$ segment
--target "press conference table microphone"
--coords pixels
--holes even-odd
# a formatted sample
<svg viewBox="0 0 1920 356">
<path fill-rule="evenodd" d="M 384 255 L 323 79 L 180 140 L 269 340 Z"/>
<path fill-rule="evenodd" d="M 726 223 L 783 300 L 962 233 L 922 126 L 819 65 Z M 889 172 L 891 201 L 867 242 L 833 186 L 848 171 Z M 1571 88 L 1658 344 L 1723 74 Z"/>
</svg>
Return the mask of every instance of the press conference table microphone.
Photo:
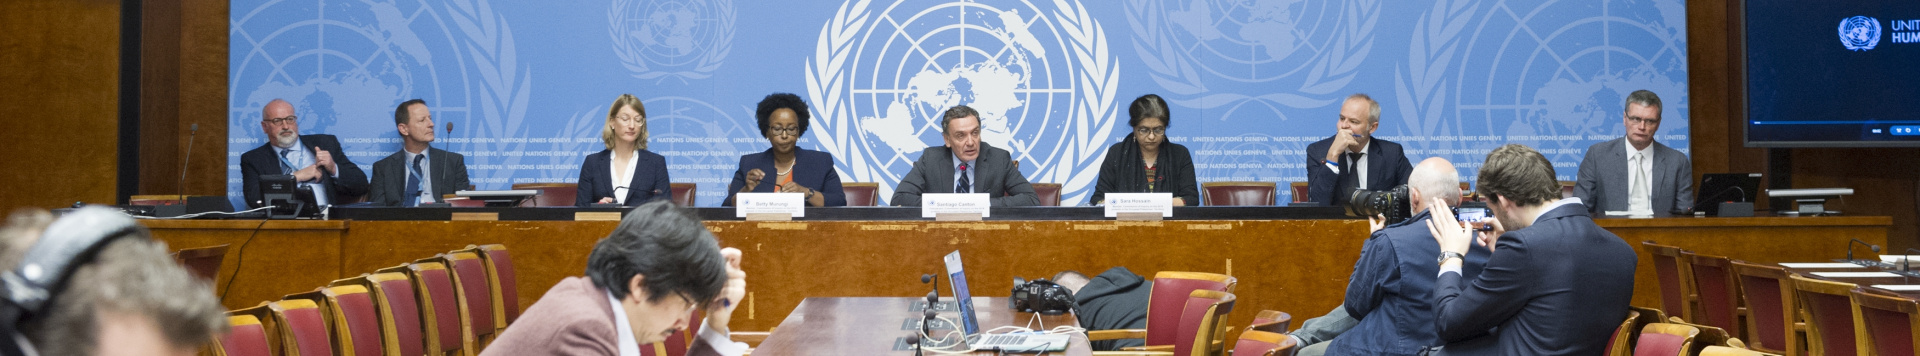
<svg viewBox="0 0 1920 356">
<path fill-rule="evenodd" d="M 1856 243 L 1867 246 L 1869 247 L 1871 251 L 1877 253 L 1881 251 L 1880 246 L 1868 243 L 1856 238 L 1850 240 L 1847 250 L 1846 260 L 1850 261 L 1854 261 L 1852 246 Z"/>
<path fill-rule="evenodd" d="M 1908 255 L 1901 258 L 1902 262 L 1902 266 L 1901 270 L 1906 271 L 1911 271 L 1910 263 L 1915 255 Z M 1910 248 L 1906 248 L 1906 252 L 1912 253 L 1913 252 L 1920 252 L 1920 249 Z"/>
</svg>

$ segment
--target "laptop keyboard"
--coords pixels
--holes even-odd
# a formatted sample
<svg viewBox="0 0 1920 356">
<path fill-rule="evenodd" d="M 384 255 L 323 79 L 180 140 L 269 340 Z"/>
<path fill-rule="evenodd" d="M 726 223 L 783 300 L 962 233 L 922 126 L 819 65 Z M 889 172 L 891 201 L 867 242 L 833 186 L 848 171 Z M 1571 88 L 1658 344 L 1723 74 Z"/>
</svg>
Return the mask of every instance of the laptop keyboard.
<svg viewBox="0 0 1920 356">
<path fill-rule="evenodd" d="M 1018 345 L 1024 343 L 1028 336 L 1024 335 L 994 334 L 985 336 L 984 345 Z"/>
</svg>

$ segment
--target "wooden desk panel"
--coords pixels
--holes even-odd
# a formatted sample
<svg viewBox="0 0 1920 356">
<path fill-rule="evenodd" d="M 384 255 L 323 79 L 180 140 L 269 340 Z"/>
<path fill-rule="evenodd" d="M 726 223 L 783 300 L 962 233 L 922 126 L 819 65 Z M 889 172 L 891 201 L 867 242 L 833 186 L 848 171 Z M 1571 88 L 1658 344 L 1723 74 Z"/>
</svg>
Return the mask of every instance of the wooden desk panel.
<svg viewBox="0 0 1920 356">
<path fill-rule="evenodd" d="M 1642 249 L 1641 242 L 1649 240 L 1702 254 L 1721 256 L 1761 264 L 1788 262 L 1823 261 L 1845 257 L 1846 242 L 1854 238 L 1885 246 L 1892 218 L 1883 216 L 1840 216 L 1833 217 L 1660 218 L 1646 219 L 1611 218 L 1596 219 L 1596 223 L 1626 240 L 1638 253 L 1639 261 L 1636 271 L 1634 305 L 1656 307 L 1660 306 L 1658 281 L 1649 255 Z"/>
<path fill-rule="evenodd" d="M 215 279 L 216 294 L 226 290 L 230 294 L 223 297 L 223 303 L 229 310 L 254 306 L 263 301 L 276 300 L 287 294 L 313 290 L 339 278 L 341 255 L 349 221 L 279 220 L 268 221 L 250 220 L 140 220 L 158 240 L 165 241 L 172 250 L 223 244 L 232 244 Z"/>
</svg>

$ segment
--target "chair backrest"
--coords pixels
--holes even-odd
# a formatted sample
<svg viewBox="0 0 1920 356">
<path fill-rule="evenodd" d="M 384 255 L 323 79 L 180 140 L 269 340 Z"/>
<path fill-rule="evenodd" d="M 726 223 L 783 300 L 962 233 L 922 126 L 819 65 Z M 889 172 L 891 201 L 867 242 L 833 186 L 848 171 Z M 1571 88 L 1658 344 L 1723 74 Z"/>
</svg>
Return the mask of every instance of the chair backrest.
<svg viewBox="0 0 1920 356">
<path fill-rule="evenodd" d="M 1036 193 L 1039 206 L 1060 206 L 1061 193 L 1062 185 L 1058 183 L 1030 183 Z"/>
<path fill-rule="evenodd" d="M 344 356 L 368 356 L 383 355 L 385 351 L 380 320 L 370 293 L 364 285 L 360 285 L 352 279 L 335 281 L 335 285 L 321 290 L 327 301 L 326 308 L 333 321 L 332 334 L 335 348 Z"/>
<path fill-rule="evenodd" d="M 1684 356 L 1691 346 L 1693 340 L 1699 333 L 1698 329 L 1687 325 L 1664 323 L 1653 323 L 1643 327 L 1637 343 L 1634 348 L 1634 356 Z"/>
<path fill-rule="evenodd" d="M 518 299 L 517 278 L 509 251 L 503 244 L 490 244 L 478 246 L 469 245 L 468 249 L 480 256 L 485 265 L 492 288 L 496 319 L 495 325 L 497 329 L 503 330 L 520 315 L 520 305 Z"/>
<path fill-rule="evenodd" d="M 1269 182 L 1235 181 L 1227 182 L 1207 182 L 1202 184 L 1202 204 L 1208 206 L 1270 206 L 1275 205 L 1275 183 Z"/>
<path fill-rule="evenodd" d="M 402 271 L 376 273 L 363 277 L 371 290 L 382 328 L 382 338 L 389 354 L 403 356 L 418 356 L 424 354 L 426 338 L 421 321 L 421 314 L 412 279 Z"/>
<path fill-rule="evenodd" d="M 1737 260 L 1731 262 L 1732 269 L 1739 279 L 1738 286 L 1748 308 L 1747 326 L 1748 334 L 1745 340 L 1750 348 L 1773 353 L 1786 353 L 1799 348 L 1799 341 L 1795 331 L 1796 308 L 1795 297 L 1788 273 L 1784 268 L 1778 266 L 1753 264 Z"/>
<path fill-rule="evenodd" d="M 235 315 L 230 313 L 228 319 L 231 330 L 226 334 L 216 337 L 211 347 L 213 356 L 273 356 L 272 351 L 268 342 L 268 337 L 264 326 L 258 318 L 252 315 Z"/>
<path fill-rule="evenodd" d="M 1692 348 L 1696 350 L 1688 350 L 1689 353 L 1697 353 L 1697 350 L 1706 346 L 1736 346 L 1732 344 L 1736 340 L 1727 330 L 1717 327 L 1701 324 L 1684 322 L 1672 317 L 1667 323 L 1684 325 L 1696 328 L 1699 332 L 1694 339 Z M 1743 343 L 1737 346 L 1745 346 Z"/>
<path fill-rule="evenodd" d="M 274 301 L 268 304 L 280 332 L 282 350 L 277 354 L 289 356 L 327 356 L 333 354 L 325 317 L 315 301 L 303 299 Z"/>
<path fill-rule="evenodd" d="M 534 190 L 540 192 L 532 199 L 534 206 L 547 207 L 555 207 L 574 206 L 578 188 L 576 183 L 517 183 L 510 187 L 516 190 Z"/>
<path fill-rule="evenodd" d="M 1291 316 L 1287 313 L 1275 310 L 1262 310 L 1256 314 L 1252 322 L 1249 326 L 1247 330 L 1258 330 L 1284 334 L 1289 329 L 1290 325 Z"/>
<path fill-rule="evenodd" d="M 128 205 L 142 205 L 147 206 L 170 205 L 177 205 L 184 204 L 185 200 L 185 196 L 181 195 L 131 195 L 129 199 Z"/>
<path fill-rule="evenodd" d="M 1699 300 L 1698 311 L 1700 319 L 1693 322 L 1726 330 L 1739 330 L 1738 314 L 1738 294 L 1729 259 L 1720 256 L 1702 255 L 1691 252 L 1682 252 L 1682 259 L 1690 267 L 1694 290 Z"/>
<path fill-rule="evenodd" d="M 1229 291 L 1233 278 L 1227 275 L 1201 272 L 1188 272 L 1164 271 L 1155 274 L 1150 293 L 1146 331 L 1145 345 L 1172 345 L 1178 340 L 1178 324 L 1188 299 L 1193 291 L 1198 290 Z"/>
<path fill-rule="evenodd" d="M 1213 354 L 1211 348 L 1221 329 L 1218 325 L 1225 322 L 1226 316 L 1232 309 L 1236 299 L 1232 293 L 1213 290 L 1194 290 L 1184 302 L 1182 314 L 1180 318 L 1177 331 L 1181 336 L 1192 335 L 1191 337 L 1177 337 L 1172 351 L 1175 356 L 1204 356 Z"/>
<path fill-rule="evenodd" d="M 1303 203 L 1309 201 L 1309 189 L 1310 187 L 1308 182 L 1290 182 L 1290 192 L 1292 196 L 1290 201 L 1296 203 Z"/>
<path fill-rule="evenodd" d="M 452 273 L 458 303 L 465 316 L 463 324 L 466 332 L 462 339 L 466 341 L 466 347 L 477 347 L 495 331 L 492 291 L 484 264 L 476 253 L 456 251 L 443 255 Z"/>
<path fill-rule="evenodd" d="M 1808 348 L 1812 354 L 1823 355 L 1856 355 L 1861 340 L 1856 334 L 1859 327 L 1858 312 L 1849 293 L 1858 286 L 1850 283 L 1836 282 L 1804 277 L 1796 274 L 1790 276 L 1796 295 L 1808 316 L 1806 325 Z"/>
<path fill-rule="evenodd" d="M 1569 198 L 1573 197 L 1577 181 L 1558 181 L 1561 188 L 1561 193 L 1562 199 Z"/>
<path fill-rule="evenodd" d="M 1640 311 L 1629 310 L 1628 315 L 1616 330 L 1610 340 L 1607 353 L 1608 356 L 1631 356 L 1631 341 L 1630 337 L 1637 328 L 1635 326 L 1640 315 Z"/>
<path fill-rule="evenodd" d="M 1920 354 L 1920 304 L 1913 299 L 1883 295 L 1857 288 L 1849 292 L 1856 306 L 1862 325 L 1872 325 L 1864 331 L 1866 346 L 1876 354 L 1885 356 L 1896 355 L 1913 355 Z"/>
<path fill-rule="evenodd" d="M 1707 346 L 1697 355 L 1702 356 L 1781 356 L 1778 354 L 1768 353 L 1744 349 L 1721 346 Z"/>
<path fill-rule="evenodd" d="M 419 305 L 427 344 L 427 355 L 441 355 L 453 350 L 460 350 L 464 348 L 462 324 L 468 319 L 458 300 L 453 278 L 443 259 L 436 257 L 417 261 L 406 266 L 414 282 L 415 290 L 420 299 Z"/>
<path fill-rule="evenodd" d="M 697 187 L 695 183 L 670 183 L 671 197 L 671 201 L 676 205 L 684 207 L 693 207 L 696 203 L 696 195 Z"/>
<path fill-rule="evenodd" d="M 1293 339 L 1285 334 L 1260 330 L 1249 329 L 1243 332 L 1236 343 L 1231 356 L 1272 356 L 1285 352 L 1289 353 L 1298 346 Z"/>
<path fill-rule="evenodd" d="M 219 245 L 182 249 L 173 253 L 176 261 L 196 276 L 209 281 L 210 285 L 217 284 L 217 278 L 225 255 L 230 247 L 228 243 Z"/>
<path fill-rule="evenodd" d="M 1685 262 L 1681 258 L 1682 250 L 1677 247 L 1659 244 L 1652 241 L 1643 241 L 1643 249 L 1651 255 L 1659 286 L 1662 305 L 1661 309 L 1671 316 L 1675 316 L 1691 321 L 1692 317 L 1691 299 L 1695 292 L 1691 289 L 1692 283 L 1688 280 Z"/>
<path fill-rule="evenodd" d="M 878 205 L 878 183 L 866 182 L 842 182 L 842 188 L 847 201 L 847 206 L 874 206 Z"/>
</svg>

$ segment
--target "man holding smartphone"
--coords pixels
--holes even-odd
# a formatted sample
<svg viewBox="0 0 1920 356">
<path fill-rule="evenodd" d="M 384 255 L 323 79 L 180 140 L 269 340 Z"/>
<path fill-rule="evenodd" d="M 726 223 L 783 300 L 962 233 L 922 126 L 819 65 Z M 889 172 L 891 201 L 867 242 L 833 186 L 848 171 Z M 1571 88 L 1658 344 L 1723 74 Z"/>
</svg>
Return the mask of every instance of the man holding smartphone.
<svg viewBox="0 0 1920 356">
<path fill-rule="evenodd" d="M 1440 254 L 1440 247 L 1427 228 L 1427 221 L 1435 216 L 1429 209 L 1449 209 L 1460 200 L 1459 177 L 1457 170 L 1448 160 L 1436 157 L 1424 160 L 1411 171 L 1408 186 L 1410 209 L 1414 214 L 1409 220 L 1374 230 L 1366 242 L 1350 279 L 1343 305 L 1325 316 L 1302 322 L 1302 328 L 1292 334 L 1303 347 L 1297 355 L 1415 355 L 1441 342 L 1432 329 L 1433 315 L 1429 294 L 1433 287 L 1439 270 L 1432 257 Z M 1468 253 L 1461 273 L 1477 275 L 1491 252 L 1484 248 L 1473 248 Z M 1444 200 L 1448 205 L 1436 205 L 1435 199 Z"/>
</svg>

